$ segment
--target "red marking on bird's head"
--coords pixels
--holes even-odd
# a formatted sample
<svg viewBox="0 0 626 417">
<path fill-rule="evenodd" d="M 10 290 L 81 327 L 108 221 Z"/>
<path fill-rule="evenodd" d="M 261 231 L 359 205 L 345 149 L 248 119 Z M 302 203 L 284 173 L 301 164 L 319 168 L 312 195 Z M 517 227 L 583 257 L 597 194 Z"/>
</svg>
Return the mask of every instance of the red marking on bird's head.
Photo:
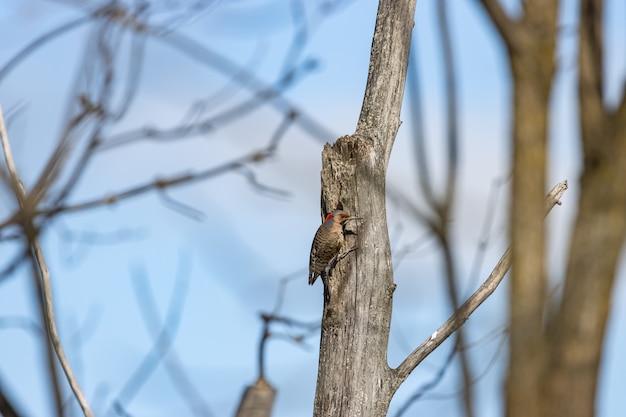
<svg viewBox="0 0 626 417">
<path fill-rule="evenodd" d="M 325 221 L 327 221 L 335 217 L 334 216 L 333 214 L 328 214 L 326 217 Z"/>
</svg>

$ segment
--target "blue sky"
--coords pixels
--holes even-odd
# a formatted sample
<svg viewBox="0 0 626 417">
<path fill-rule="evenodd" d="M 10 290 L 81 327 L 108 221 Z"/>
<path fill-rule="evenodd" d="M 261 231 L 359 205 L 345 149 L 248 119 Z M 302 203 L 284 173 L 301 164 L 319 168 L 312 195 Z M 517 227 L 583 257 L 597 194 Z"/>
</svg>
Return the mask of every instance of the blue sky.
<svg viewBox="0 0 626 417">
<path fill-rule="evenodd" d="M 321 319 L 322 285 L 306 286 L 306 268 L 311 239 L 319 223 L 319 176 L 323 143 L 296 124 L 289 129 L 276 156 L 253 169 L 259 181 L 289 193 L 280 199 L 256 191 L 239 173 L 230 173 L 204 182 L 171 190 L 170 196 L 203 214 L 200 222 L 172 210 L 154 193 L 104 208 L 61 216 L 43 235 L 44 249 L 51 269 L 60 333 L 82 384 L 99 415 L 110 415 L 110 405 L 153 345 L 154 335 L 146 328 L 138 302 L 148 297 L 134 292 L 133 281 L 143 277 L 149 283 L 163 319 L 178 278 L 189 281 L 174 342 L 178 358 L 216 416 L 233 415 L 244 387 L 256 379 L 256 350 L 261 328 L 258 312 L 272 310 L 281 278 L 300 270 L 302 277 L 288 285 L 282 313 L 307 322 Z M 465 296 L 478 285 L 469 275 L 486 213 L 495 219 L 479 277 L 485 277 L 506 246 L 506 200 L 510 86 L 501 45 L 483 12 L 471 1 L 456 1 L 450 12 L 459 83 L 461 159 L 458 202 L 453 219 L 455 246 Z M 342 3 L 331 15 L 312 19 L 308 42 L 297 60 L 313 59 L 318 66 L 286 91 L 284 96 L 331 132 L 329 139 L 354 132 L 364 89 L 376 8 L 375 0 Z M 166 143 L 144 141 L 98 154 L 70 201 L 80 202 L 161 177 L 215 166 L 264 146 L 281 121 L 281 113 L 271 106 L 264 106 L 236 122 L 206 134 Z M 31 185 L 56 140 L 91 26 L 83 26 L 49 43 L 0 82 L 0 101 L 6 114 L 21 107 L 8 126 L 19 172 Z M 288 0 L 242 0 L 217 2 L 178 30 L 219 52 L 269 84 L 278 81 L 294 32 Z M 125 119 L 106 133 L 113 134 L 144 126 L 166 127 L 182 120 L 192 102 L 226 89 L 207 111 L 212 115 L 246 97 L 246 91 L 233 87 L 225 76 L 156 41 L 148 41 L 137 101 Z M 431 239 L 402 259 L 395 257 L 396 290 L 389 359 L 393 366 L 429 335 L 449 315 L 439 257 Z M 550 258 L 549 273 L 556 282 L 561 274 L 569 228 L 576 200 L 579 156 L 574 83 L 575 37 L 564 35 L 557 56 L 562 64 L 555 83 L 551 131 L 549 185 L 568 178 L 570 186 L 565 198 L 549 219 Z M 506 321 L 506 282 L 467 322 L 474 375 L 481 376 L 476 385 L 478 416 L 502 415 L 501 388 L 505 355 L 498 330 Z M 20 328 L 0 328 L 0 379 L 28 415 L 47 417 L 51 402 L 46 389 L 40 339 Z M 311 416 L 316 375 L 318 334 L 299 347 L 279 339 L 269 342 L 266 376 L 278 391 L 275 416 Z M 430 155 L 440 182 L 444 113 L 439 45 L 435 29 L 434 0 L 418 0 L 415 29 Z M 5 0 L 0 7 L 0 66 L 38 35 L 79 15 L 74 8 L 55 1 Z M 622 266 L 615 291 L 614 316 L 609 327 L 597 414 L 602 417 L 618 417 L 624 408 L 625 362 L 619 351 L 626 343 L 626 288 Z M 191 415 L 161 365 L 126 407 L 133 416 Z M 411 115 L 406 105 L 388 173 L 388 187 L 404 193 L 419 206 L 411 136 Z M 626 68 L 625 30 L 618 16 L 626 16 L 624 3 L 609 1 L 608 61 L 609 90 L 617 90 Z M 27 267 L 0 285 L 0 316 L 36 319 Z M 459 415 L 457 373 L 452 368 L 438 387 L 410 410 L 415 413 Z M 392 246 L 396 253 L 426 233 L 422 226 L 390 201 L 388 217 Z M 410 393 L 435 374 L 451 347 L 445 344 L 416 370 L 391 404 L 391 416 Z M 576 24 L 575 2 L 566 1 L 561 18 L 563 28 Z M 488 198 L 495 182 L 502 182 L 499 204 L 489 213 Z M 68 239 L 68 230 L 84 237 L 91 232 L 101 237 L 95 244 Z M 0 267 L 18 249 L 5 241 L 0 248 Z M 4 219 L 15 208 L 3 191 L 0 218 Z M 516 11 L 515 2 L 508 1 L 507 10 Z M 318 2 L 308 2 L 309 14 Z"/>
</svg>

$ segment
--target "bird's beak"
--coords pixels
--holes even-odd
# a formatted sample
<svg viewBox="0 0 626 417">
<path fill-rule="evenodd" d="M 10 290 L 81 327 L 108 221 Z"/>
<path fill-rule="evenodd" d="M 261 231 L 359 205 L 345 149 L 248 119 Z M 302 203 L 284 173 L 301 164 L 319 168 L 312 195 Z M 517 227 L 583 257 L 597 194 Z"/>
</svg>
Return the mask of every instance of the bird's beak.
<svg viewBox="0 0 626 417">
<path fill-rule="evenodd" d="M 350 218 L 345 219 L 342 223 L 342 224 L 346 224 L 349 221 L 354 220 L 358 220 L 363 219 L 362 217 L 352 216 L 348 217 Z"/>
</svg>

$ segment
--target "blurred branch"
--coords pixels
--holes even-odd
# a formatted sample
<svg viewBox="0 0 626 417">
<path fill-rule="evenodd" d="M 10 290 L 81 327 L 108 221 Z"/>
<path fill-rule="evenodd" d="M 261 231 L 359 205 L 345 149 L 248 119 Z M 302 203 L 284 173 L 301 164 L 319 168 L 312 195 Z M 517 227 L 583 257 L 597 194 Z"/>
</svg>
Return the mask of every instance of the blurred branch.
<svg viewBox="0 0 626 417">
<path fill-rule="evenodd" d="M 209 117 L 190 123 L 180 123 L 176 126 L 171 128 L 159 129 L 151 127 L 144 127 L 117 134 L 107 139 L 100 139 L 96 146 L 101 150 L 108 150 L 146 139 L 160 141 L 176 140 L 193 135 L 206 133 L 217 129 L 228 123 L 241 118 L 252 111 L 278 97 L 293 80 L 293 74 L 299 69 L 295 68 L 292 72 L 287 74 L 274 86 L 258 91 L 250 98 L 214 116 Z M 300 111 L 294 108 L 285 112 L 285 118 L 296 121 Z M 308 72 L 311 68 L 303 67 L 300 72 Z"/>
<path fill-rule="evenodd" d="M 314 2 L 308 2 L 304 0 L 290 0 L 290 10 L 294 28 L 294 32 L 293 36 L 282 63 L 282 73 L 288 72 L 295 67 L 299 57 L 305 50 L 308 42 L 319 23 L 323 18 L 342 6 L 345 6 L 353 0 L 345 0 Z M 309 13 L 307 13 L 307 6 L 311 6 L 314 9 Z"/>
<path fill-rule="evenodd" d="M 261 150 L 216 167 L 195 173 L 183 174 L 168 178 L 159 179 L 121 191 L 117 193 L 107 196 L 71 205 L 63 205 L 52 209 L 40 211 L 38 214 L 50 217 L 59 213 L 75 212 L 99 207 L 109 205 L 153 191 L 158 191 L 183 185 L 189 185 L 210 178 L 217 176 L 230 171 L 235 171 L 244 168 L 247 164 L 260 162 L 270 155 Z M 254 176 L 248 175 L 247 177 L 252 185 L 265 191 L 269 190 L 269 188 L 259 185 L 255 180 Z"/>
<path fill-rule="evenodd" d="M 2 109 L 0 107 L 0 134 L 4 156 L 11 180 L 11 185 L 20 208 L 22 226 L 30 248 L 30 252 L 33 265 L 33 274 L 36 291 L 39 295 L 43 312 L 43 320 L 49 333 L 49 339 L 53 347 L 70 386 L 86 417 L 94 417 L 65 355 L 58 333 L 55 320 L 49 271 L 40 245 L 38 233 L 34 225 L 34 213 L 37 205 L 31 207 L 32 201 L 27 196 L 14 162 L 2 113 Z M 62 415 L 62 405 L 60 397 L 60 391 L 55 375 L 55 363 L 49 361 L 52 383 L 54 388 L 58 414 Z"/>
<path fill-rule="evenodd" d="M 13 403 L 13 401 L 9 400 L 8 396 L 3 387 L 0 378 L 0 415 L 6 417 L 19 417 L 23 415 L 17 411 L 16 407 Z"/>
<path fill-rule="evenodd" d="M 91 16 L 83 16 L 81 17 L 67 22 L 49 31 L 42 34 L 23 48 L 6 63 L 0 68 L 0 84 L 6 76 L 27 57 L 37 50 L 37 49 L 61 35 L 89 22 L 91 20 Z"/>
<path fill-rule="evenodd" d="M 451 214 L 454 208 L 454 203 L 456 192 L 458 165 L 458 121 L 457 86 L 455 76 L 455 63 L 452 48 L 452 40 L 448 20 L 449 19 L 447 10 L 448 0 L 439 0 L 436 11 L 441 41 L 445 78 L 447 133 L 447 166 L 445 191 L 443 201 L 435 208 L 439 218 L 439 225 L 434 227 L 434 232 L 438 236 L 443 253 L 449 302 L 454 311 L 460 306 L 460 296 L 458 286 L 459 279 L 456 270 L 456 261 L 450 239 L 450 231 L 449 227 Z M 472 386 L 472 373 L 470 367 L 470 361 L 466 351 L 461 347 L 465 345 L 466 335 L 464 329 L 459 327 L 456 336 L 454 350 L 458 351 L 459 363 L 463 384 L 463 404 L 465 416 L 474 417 L 474 410 Z"/>
<path fill-rule="evenodd" d="M 127 113 L 135 96 L 139 83 L 139 77 L 145 49 L 145 36 L 133 32 L 132 45 L 128 55 L 129 62 L 126 87 L 122 93 L 122 98 L 116 109 L 109 106 L 107 97 L 111 95 L 113 72 L 112 63 L 104 57 L 99 58 L 108 73 L 102 80 L 101 96 L 96 103 L 91 103 L 87 97 L 88 87 L 80 94 L 81 102 L 86 106 L 100 110 L 97 114 L 98 118 L 85 147 L 71 171 L 68 178 L 54 199 L 53 205 L 58 205 L 68 197 L 84 174 L 89 163 L 101 143 L 101 133 L 106 123 L 118 121 Z M 105 43 L 105 34 L 106 26 L 99 31 L 100 43 Z M 100 51 L 112 50 L 117 52 L 118 48 L 111 44 L 108 48 L 101 46 Z M 89 70 L 84 62 L 85 79 L 90 76 Z M 93 71 L 97 71 L 98 67 L 89 66 Z"/>
<path fill-rule="evenodd" d="M 180 324 L 183 309 L 189 286 L 189 274 L 185 271 L 178 271 L 174 288 L 171 295 L 167 313 L 163 322 L 159 318 L 158 310 L 151 287 L 143 271 L 135 274 L 132 281 L 137 303 L 141 310 L 144 322 L 155 339 L 153 346 L 125 384 L 112 405 L 113 409 L 119 414 L 132 399 L 147 380 L 162 360 L 166 370 L 172 381 L 172 385 L 186 402 L 191 411 L 194 415 L 213 416 L 210 408 L 184 371 L 180 360 L 174 348 L 174 337 Z M 180 267 L 186 267 L 189 263 L 181 258 Z"/>
<path fill-rule="evenodd" d="M 441 217 L 450 218 L 449 211 L 453 208 L 456 191 L 456 187 L 458 166 L 458 122 L 459 118 L 458 113 L 458 105 L 457 101 L 458 91 L 455 75 L 455 62 L 453 52 L 452 39 L 448 22 L 448 14 L 447 10 L 448 0 L 442 0 L 437 2 L 437 16 L 439 32 L 440 32 L 444 71 L 445 75 L 446 108 L 444 114 L 446 114 L 447 132 L 446 136 L 447 152 L 447 164 L 446 183 L 444 199 L 441 209 L 444 213 Z"/>
<path fill-rule="evenodd" d="M 299 126 L 312 136 L 322 142 L 330 141 L 337 136 L 328 130 L 322 125 L 309 116 L 305 112 L 294 105 L 279 92 L 275 87 L 269 86 L 253 75 L 225 57 L 184 35 L 179 33 L 163 33 L 156 28 L 149 28 L 148 34 L 154 36 L 193 59 L 214 69 L 229 77 L 237 73 L 235 81 L 253 92 L 257 98 L 265 98 L 271 105 L 284 114 L 295 112 L 300 115 L 297 120 Z M 290 81 L 289 77 L 282 80 Z"/>
<path fill-rule="evenodd" d="M 112 1 L 88 12 L 90 17 L 100 22 L 90 42 L 95 46 L 88 50 L 83 64 L 84 72 L 82 79 L 99 81 L 100 85 L 91 85 L 98 97 L 93 100 L 88 89 L 77 92 L 79 107 L 78 113 L 71 117 L 62 134 L 58 145 L 46 164 L 30 194 L 33 208 L 39 205 L 57 178 L 68 155 L 72 135 L 80 126 L 84 127 L 89 116 L 95 116 L 91 137 L 55 198 L 36 214 L 49 218 L 64 211 L 70 212 L 110 204 L 149 191 L 158 190 L 188 182 L 195 182 L 231 170 L 240 171 L 257 190 L 277 196 L 286 196 L 285 192 L 259 183 L 254 172 L 244 165 L 262 160 L 276 150 L 278 140 L 274 140 L 266 149 L 219 167 L 194 174 L 182 175 L 141 185 L 114 195 L 78 204 L 68 205 L 65 201 L 84 173 L 96 150 L 119 145 L 143 136 L 172 137 L 184 136 L 197 129 L 207 129 L 241 116 L 268 100 L 285 113 L 285 122 L 274 137 L 280 138 L 288 125 L 295 121 L 321 139 L 326 140 L 334 136 L 310 120 L 281 96 L 282 90 L 315 66 L 308 60 L 284 75 L 275 87 L 268 87 L 253 75 L 227 59 L 183 35 L 164 30 L 158 26 L 149 25 L 144 15 L 146 5 L 139 5 L 134 12 L 122 5 Z M 146 36 L 154 37 L 172 45 L 178 50 L 227 75 L 236 74 L 235 81 L 254 92 L 252 99 L 213 117 L 188 126 L 177 127 L 167 131 L 159 131 L 148 129 L 123 134 L 113 141 L 103 139 L 100 133 L 107 122 L 118 120 L 126 112 L 135 93 Z M 115 28 L 131 31 L 134 35 L 129 62 L 128 81 L 117 110 L 110 108 L 109 99 L 112 95 L 114 55 L 118 52 L 120 33 Z M 165 194 L 163 199 L 171 207 L 197 218 L 199 214 L 185 206 L 174 201 Z M 36 49 L 28 46 L 11 63 L 7 71 Z M 0 223 L 0 229 L 19 221 L 20 213 L 16 212 L 11 217 Z M 95 71 L 103 67 L 104 75 L 97 75 Z"/>
<path fill-rule="evenodd" d="M 21 252 L 14 257 L 12 261 L 3 268 L 0 272 L 0 284 L 8 277 L 12 275 L 23 262 L 28 258 L 29 254 L 29 250 L 26 246 Z"/>
<path fill-rule="evenodd" d="M 394 267 L 396 270 L 399 266 L 409 254 L 427 245 L 433 236 L 429 233 L 425 233 L 419 237 L 399 248 L 393 251 L 392 255 Z"/>
<path fill-rule="evenodd" d="M 497 346 L 495 351 L 486 365 L 482 372 L 479 373 L 472 381 L 473 384 L 476 384 L 481 379 L 485 377 L 497 362 L 498 357 L 501 355 L 506 345 L 508 338 L 506 337 L 502 337 Z M 462 390 L 458 391 L 449 393 L 432 393 L 427 397 L 430 399 L 439 399 L 443 400 L 448 399 L 452 397 L 456 397 L 462 394 Z M 508 326 L 506 332 L 508 332 L 509 330 Z"/>
<path fill-rule="evenodd" d="M 248 165 L 259 163 L 273 156 L 280 141 L 286 132 L 288 126 L 296 117 L 291 114 L 286 117 L 270 140 L 269 144 L 264 148 L 216 167 L 195 173 L 181 174 L 173 177 L 155 180 L 111 195 L 72 205 L 62 205 L 55 208 L 41 210 L 37 214 L 47 217 L 51 217 L 59 213 L 80 211 L 113 204 L 123 200 L 141 195 L 151 191 L 161 191 L 178 186 L 192 184 L 210 178 L 215 177 L 230 171 L 243 173 L 253 187 L 263 192 L 267 192 L 280 196 L 285 196 L 286 192 L 259 183 L 253 171 L 249 169 Z M 12 221 L 11 219 L 0 224 L 0 229 Z"/>
<path fill-rule="evenodd" d="M 479 239 L 473 259 L 468 280 L 469 285 L 472 287 L 478 283 L 479 278 L 487 249 L 489 245 L 492 227 L 496 217 L 495 213 L 498 202 L 503 180 L 494 180 L 492 184 L 490 194 L 486 206 L 485 214 Z"/>
<path fill-rule="evenodd" d="M 517 28 L 517 21 L 510 19 L 502 7 L 500 0 L 479 0 L 495 25 L 500 34 L 505 40 L 505 45 L 512 45 Z"/>
<path fill-rule="evenodd" d="M 467 300 L 462 306 L 427 339 L 419 346 L 394 370 L 395 378 L 394 385 L 398 386 L 405 380 L 415 367 L 451 335 L 460 328 L 474 311 L 493 293 L 504 277 L 511 265 L 511 251 L 509 247 L 500 259 L 490 275 L 486 280 Z M 567 188 L 567 180 L 556 185 L 550 192 L 546 198 L 545 203 L 545 215 L 556 205 L 560 203 L 560 199 Z"/>
<path fill-rule="evenodd" d="M 37 323 L 33 320 L 27 317 L 17 316 L 5 316 L 0 318 L 0 329 L 6 329 L 17 328 L 34 334 L 41 337 L 44 333 L 44 329 Z"/>
<path fill-rule="evenodd" d="M 430 177 L 430 170 L 428 162 L 424 129 L 425 124 L 423 116 L 421 94 L 421 85 L 419 77 L 419 73 L 417 31 L 414 31 L 411 47 L 411 53 L 409 57 L 409 69 L 407 82 L 408 86 L 407 93 L 411 109 L 412 129 L 414 141 L 416 164 L 419 184 L 421 192 L 425 199 L 428 206 L 433 207 L 437 205 Z M 426 222 L 426 216 L 420 212 L 419 217 Z"/>
<path fill-rule="evenodd" d="M 274 403 L 276 391 L 265 378 L 265 356 L 267 344 L 270 338 L 280 337 L 299 345 L 303 343 L 305 338 L 320 327 L 319 323 L 308 323 L 296 320 L 280 315 L 280 311 L 284 302 L 287 285 L 297 279 L 302 279 L 307 269 L 300 269 L 280 279 L 275 305 L 271 313 L 260 313 L 263 325 L 258 347 L 258 376 L 255 383 L 247 387 L 240 401 L 235 417 L 270 417 Z M 272 325 L 281 324 L 291 328 L 298 328 L 303 329 L 303 333 L 299 334 L 271 332 Z"/>
<path fill-rule="evenodd" d="M 448 355 L 444 363 L 437 371 L 431 380 L 421 385 L 404 403 L 397 411 L 395 417 L 400 417 L 417 401 L 437 386 L 445 374 L 455 355 L 459 351 L 464 350 L 483 343 L 481 340 L 464 346 L 455 345 Z M 475 384 L 486 375 L 495 363 L 504 346 L 506 341 L 506 337 L 502 337 L 498 345 L 496 350 L 488 364 L 486 365 L 485 369 L 472 379 L 471 383 Z M 465 394 L 465 387 L 454 393 L 454 397 Z M 508 330 L 508 326 L 503 329 L 499 329 L 496 335 L 506 334 Z M 490 340 L 494 338 L 494 334 L 489 334 L 484 338 Z M 442 395 L 437 396 L 442 398 Z M 433 396 L 433 393 L 429 398 Z"/>
<path fill-rule="evenodd" d="M 411 102 L 417 123 L 413 123 L 415 136 L 415 146 L 419 185 L 431 214 L 427 217 L 416 207 L 411 207 L 417 218 L 425 222 L 434 234 L 442 253 L 442 259 L 448 299 L 453 311 L 459 307 L 458 275 L 456 271 L 456 262 L 450 237 L 450 220 L 454 207 L 458 170 L 458 119 L 457 86 L 455 76 L 455 65 L 452 42 L 448 21 L 447 0 L 437 1 L 436 15 L 441 43 L 444 77 L 446 128 L 445 137 L 447 164 L 445 174 L 445 184 L 442 196 L 437 196 L 434 191 L 436 187 L 433 182 L 427 157 L 421 105 L 419 75 L 417 71 L 417 50 L 412 50 L 413 76 L 409 78 L 411 82 Z M 474 416 L 473 397 L 471 384 L 472 376 L 468 357 L 465 351 L 459 348 L 465 344 L 465 332 L 461 327 L 456 335 L 455 347 L 452 352 L 459 351 L 459 364 L 464 388 L 463 403 L 465 415 L 469 417 Z M 421 388 L 412 398 L 421 398 Z M 448 365 L 441 369 L 441 378 Z"/>
<path fill-rule="evenodd" d="M 400 407 L 394 417 L 400 417 L 405 414 L 411 406 L 421 398 L 429 391 L 435 388 L 443 378 L 449 366 L 452 362 L 455 355 L 459 350 L 457 345 L 454 345 L 443 364 L 438 370 L 431 380 L 423 384 L 418 388 L 414 392 Z M 465 392 L 464 388 L 461 392 Z"/>
<path fill-rule="evenodd" d="M 258 348 L 258 364 L 259 380 L 265 380 L 265 355 L 267 343 L 271 337 L 282 337 L 297 344 L 303 343 L 304 339 L 318 329 L 320 325 L 318 322 L 313 323 L 300 321 L 279 314 L 284 302 L 287 285 L 293 281 L 302 277 L 306 270 L 298 270 L 280 279 L 279 283 L 278 292 L 274 307 L 271 313 L 260 313 L 260 317 L 263 322 L 262 330 Z M 281 324 L 291 328 L 296 328 L 304 330 L 302 334 L 292 334 L 288 333 L 282 334 L 271 331 L 272 325 Z"/>
</svg>

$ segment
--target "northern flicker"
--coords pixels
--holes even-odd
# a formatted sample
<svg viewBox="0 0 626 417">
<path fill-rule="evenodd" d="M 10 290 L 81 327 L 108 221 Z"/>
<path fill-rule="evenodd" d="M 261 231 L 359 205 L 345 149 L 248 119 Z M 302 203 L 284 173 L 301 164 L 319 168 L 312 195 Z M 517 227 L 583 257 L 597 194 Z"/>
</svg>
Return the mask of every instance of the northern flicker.
<svg viewBox="0 0 626 417">
<path fill-rule="evenodd" d="M 342 249 L 344 241 L 345 224 L 351 220 L 358 219 L 358 217 L 351 216 L 343 210 L 335 210 L 328 215 L 315 234 L 312 245 L 310 254 L 309 273 L 308 283 L 312 286 L 318 276 L 323 274 L 332 258 Z"/>
</svg>

